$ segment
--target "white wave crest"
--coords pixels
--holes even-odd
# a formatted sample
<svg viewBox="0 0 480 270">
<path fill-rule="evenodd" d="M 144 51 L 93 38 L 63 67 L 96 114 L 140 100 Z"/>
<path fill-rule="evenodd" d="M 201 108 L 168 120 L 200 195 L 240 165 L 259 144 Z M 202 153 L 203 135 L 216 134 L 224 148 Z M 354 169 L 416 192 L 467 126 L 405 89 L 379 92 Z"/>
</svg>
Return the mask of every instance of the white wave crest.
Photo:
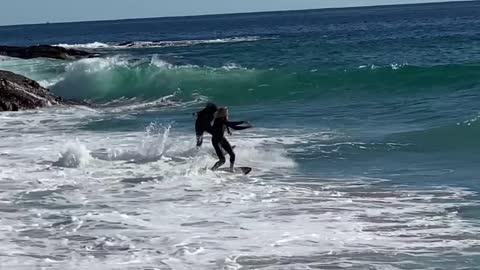
<svg viewBox="0 0 480 270">
<path fill-rule="evenodd" d="M 112 46 L 108 44 L 100 42 L 92 42 L 94 43 L 78 44 L 57 44 L 53 46 L 57 46 L 69 49 L 72 48 L 82 48 L 91 49 L 108 48 Z"/>
<path fill-rule="evenodd" d="M 255 41 L 267 39 L 268 38 L 262 38 L 258 36 L 246 36 L 244 37 L 233 37 L 227 38 L 190 40 L 162 41 L 135 41 L 118 43 L 108 42 L 105 43 L 101 42 L 96 42 L 81 44 L 58 44 L 54 45 L 66 48 L 73 48 L 96 49 L 117 49 L 140 48 L 152 48 L 175 47 L 179 47 L 192 46 L 202 44 L 230 43 L 247 42 L 255 42 Z"/>
<path fill-rule="evenodd" d="M 78 72 L 95 73 L 104 70 L 108 70 L 115 67 L 122 66 L 128 66 L 128 60 L 124 59 L 119 56 L 113 56 L 115 57 L 99 58 L 93 58 L 83 59 L 72 63 L 66 66 L 66 72 L 74 72 L 72 73 Z"/>
<path fill-rule="evenodd" d="M 390 68 L 393 70 L 398 70 L 408 66 L 410 65 L 407 63 L 400 64 L 396 63 L 391 63 L 393 64 L 378 66 L 374 64 L 368 65 L 362 65 L 358 66 L 358 69 L 369 69 L 373 70 L 385 68 Z"/>
</svg>

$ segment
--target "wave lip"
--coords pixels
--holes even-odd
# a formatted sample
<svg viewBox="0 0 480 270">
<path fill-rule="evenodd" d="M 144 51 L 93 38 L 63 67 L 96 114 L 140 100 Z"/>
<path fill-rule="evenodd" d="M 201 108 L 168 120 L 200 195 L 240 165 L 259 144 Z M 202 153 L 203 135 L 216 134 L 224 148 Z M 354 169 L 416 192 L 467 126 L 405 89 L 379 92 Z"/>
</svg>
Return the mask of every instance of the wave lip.
<svg viewBox="0 0 480 270">
<path fill-rule="evenodd" d="M 104 42 L 96 42 L 81 44 L 58 44 L 54 45 L 66 48 L 73 48 L 96 49 L 124 49 L 147 48 L 153 48 L 176 47 L 182 47 L 198 45 L 203 44 L 214 44 L 229 43 L 250 42 L 254 42 L 260 40 L 267 39 L 256 36 L 245 36 L 243 37 L 234 37 L 226 38 L 210 39 L 188 40 L 164 41 L 127 41 L 118 43 L 110 42 L 102 43 Z"/>
</svg>

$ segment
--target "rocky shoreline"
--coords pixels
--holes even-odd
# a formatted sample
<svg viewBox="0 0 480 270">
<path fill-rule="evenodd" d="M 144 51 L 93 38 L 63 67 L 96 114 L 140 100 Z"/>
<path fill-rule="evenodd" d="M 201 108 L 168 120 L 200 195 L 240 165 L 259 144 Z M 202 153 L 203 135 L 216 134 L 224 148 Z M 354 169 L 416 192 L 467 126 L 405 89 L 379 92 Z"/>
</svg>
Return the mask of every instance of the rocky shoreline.
<svg viewBox="0 0 480 270">
<path fill-rule="evenodd" d="M 62 47 L 46 45 L 39 45 L 35 46 L 26 47 L 8 46 L 0 46 L 0 55 L 3 56 L 14 57 L 23 59 L 42 58 L 47 58 L 65 60 L 73 60 L 86 58 L 90 58 L 99 56 L 99 54 L 89 52 L 80 50 L 72 49 L 67 49 Z"/>
<path fill-rule="evenodd" d="M 12 72 L 0 70 L 0 111 L 14 111 L 30 109 L 54 105 L 58 105 L 62 103 L 61 98 L 55 96 L 47 89 L 40 86 L 37 82 Z"/>
<path fill-rule="evenodd" d="M 21 75 L 8 71 L 0 70 L 0 111 L 15 111 L 33 109 L 55 105 L 91 105 L 86 102 L 80 101 L 65 100 L 52 94 L 48 89 L 41 86 L 35 81 Z M 74 60 L 78 59 L 96 57 L 98 54 L 72 49 L 66 49 L 61 47 L 45 45 L 39 45 L 41 46 L 22 47 L 4 46 L 0 46 L 0 55 L 24 59 L 41 58 L 39 57 L 65 60 Z"/>
</svg>

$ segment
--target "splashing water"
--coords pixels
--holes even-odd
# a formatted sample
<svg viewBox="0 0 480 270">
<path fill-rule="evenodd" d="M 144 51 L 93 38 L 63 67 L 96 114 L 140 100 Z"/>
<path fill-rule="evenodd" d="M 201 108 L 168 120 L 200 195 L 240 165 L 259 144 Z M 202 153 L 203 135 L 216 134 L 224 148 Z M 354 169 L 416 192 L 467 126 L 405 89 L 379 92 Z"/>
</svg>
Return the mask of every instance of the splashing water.
<svg viewBox="0 0 480 270">
<path fill-rule="evenodd" d="M 141 163 L 144 162 L 150 162 L 155 161 L 161 159 L 167 149 L 166 147 L 171 128 L 171 124 L 165 125 L 155 122 L 151 122 L 146 128 L 145 135 L 136 149 L 120 149 L 116 148 L 108 150 L 107 160 L 122 160 Z"/>
<path fill-rule="evenodd" d="M 89 164 L 92 158 L 90 155 L 90 152 L 85 145 L 82 144 L 78 141 L 74 142 L 70 142 L 65 146 L 66 150 L 62 153 L 57 161 L 53 163 L 54 166 L 70 168 L 77 168 L 84 167 Z"/>
</svg>

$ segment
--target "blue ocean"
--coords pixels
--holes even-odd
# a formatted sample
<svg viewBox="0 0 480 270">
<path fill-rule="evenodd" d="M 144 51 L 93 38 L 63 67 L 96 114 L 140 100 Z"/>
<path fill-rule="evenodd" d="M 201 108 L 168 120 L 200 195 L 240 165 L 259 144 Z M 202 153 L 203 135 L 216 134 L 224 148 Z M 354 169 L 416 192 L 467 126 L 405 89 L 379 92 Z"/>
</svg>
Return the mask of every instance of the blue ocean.
<svg viewBox="0 0 480 270">
<path fill-rule="evenodd" d="M 0 68 L 34 79 L 60 97 L 89 101 L 96 106 L 60 106 L 20 112 L 0 112 L 0 269 L 226 269 L 326 269 L 399 270 L 480 269 L 480 1 L 450 3 L 145 19 L 9 26 L 0 27 L 0 44 L 21 46 L 47 44 L 99 53 L 100 57 L 78 60 L 0 58 Z M 195 114 L 209 102 L 228 107 L 232 121 L 249 121 L 254 128 L 235 132 L 226 138 L 236 147 L 237 166 L 253 167 L 249 176 L 208 170 L 217 160 L 208 133 L 201 148 L 195 147 Z"/>
</svg>

